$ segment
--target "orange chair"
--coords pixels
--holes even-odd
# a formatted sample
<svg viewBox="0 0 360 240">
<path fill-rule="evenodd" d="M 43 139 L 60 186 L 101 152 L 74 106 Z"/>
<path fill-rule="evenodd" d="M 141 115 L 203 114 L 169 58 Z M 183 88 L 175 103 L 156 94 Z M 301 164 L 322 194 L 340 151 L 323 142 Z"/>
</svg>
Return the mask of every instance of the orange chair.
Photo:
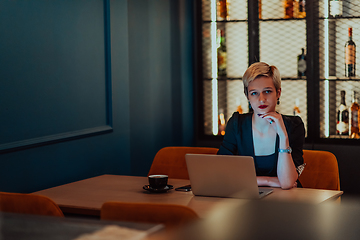
<svg viewBox="0 0 360 240">
<path fill-rule="evenodd" d="M 107 202 L 102 205 L 101 210 L 101 220 L 108 220 L 136 222 L 147 223 L 164 224 L 167 229 L 179 226 L 190 222 L 199 219 L 198 215 L 190 208 L 180 205 L 168 204 L 146 203 L 136 203 L 114 202 Z"/>
<path fill-rule="evenodd" d="M 157 174 L 165 174 L 169 176 L 169 178 L 184 179 L 189 179 L 185 158 L 185 154 L 189 153 L 200 154 L 216 154 L 219 150 L 216 148 L 200 147 L 166 147 L 159 150 L 156 155 L 154 159 L 149 172 L 148 175 Z"/>
<path fill-rule="evenodd" d="M 64 217 L 63 213 L 57 204 L 47 197 L 39 195 L 28 194 L 16 193 L 12 193 L 0 192 L 0 211 L 4 212 L 8 212 L 26 214 L 44 215 L 51 216 L 55 216 Z"/>
<path fill-rule="evenodd" d="M 303 150 L 303 157 L 306 164 L 304 169 L 302 173 L 299 178 L 300 182 L 304 188 L 324 189 L 331 190 L 340 190 L 340 183 L 339 176 L 338 163 L 335 155 L 330 152 L 325 151 L 309 150 Z"/>
</svg>

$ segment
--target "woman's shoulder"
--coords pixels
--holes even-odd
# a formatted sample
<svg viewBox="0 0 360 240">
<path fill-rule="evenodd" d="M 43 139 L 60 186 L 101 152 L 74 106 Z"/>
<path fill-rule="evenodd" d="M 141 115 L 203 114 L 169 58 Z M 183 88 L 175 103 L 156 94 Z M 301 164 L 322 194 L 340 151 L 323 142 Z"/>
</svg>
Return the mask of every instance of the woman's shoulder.
<svg viewBox="0 0 360 240">
<path fill-rule="evenodd" d="M 284 122 L 284 124 L 289 126 L 296 127 L 301 125 L 305 125 L 304 124 L 302 120 L 301 117 L 297 116 L 287 115 L 282 115 Z"/>
<path fill-rule="evenodd" d="M 252 113 L 248 113 L 240 114 L 238 112 L 234 112 L 229 120 L 227 124 L 227 130 L 233 131 L 236 133 L 243 132 L 245 131 L 246 133 L 246 129 L 251 129 L 251 125 Z"/>
<path fill-rule="evenodd" d="M 241 122 L 245 121 L 249 119 L 251 119 L 252 115 L 252 113 L 247 113 L 241 114 L 238 112 L 234 112 L 231 118 L 229 119 Z"/>
</svg>

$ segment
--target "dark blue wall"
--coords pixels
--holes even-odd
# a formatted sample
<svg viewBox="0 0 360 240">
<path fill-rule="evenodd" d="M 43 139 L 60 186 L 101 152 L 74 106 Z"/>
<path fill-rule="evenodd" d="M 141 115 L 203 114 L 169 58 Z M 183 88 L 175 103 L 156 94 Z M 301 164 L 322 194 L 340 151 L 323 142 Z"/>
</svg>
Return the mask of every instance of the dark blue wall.
<svg viewBox="0 0 360 240">
<path fill-rule="evenodd" d="M 168 0 L 59 0 L 47 1 L 5 0 L 0 3 L 0 191 L 30 192 L 102 174 L 146 175 L 156 152 L 164 146 L 179 145 L 193 145 L 193 22 L 193 2 L 189 0 L 184 1 Z"/>
</svg>

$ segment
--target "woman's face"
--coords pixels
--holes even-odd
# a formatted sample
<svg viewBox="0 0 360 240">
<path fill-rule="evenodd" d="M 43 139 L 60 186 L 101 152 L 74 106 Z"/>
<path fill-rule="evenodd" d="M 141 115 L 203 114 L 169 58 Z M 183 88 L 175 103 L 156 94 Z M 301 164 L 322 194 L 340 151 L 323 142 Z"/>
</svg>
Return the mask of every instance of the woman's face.
<svg viewBox="0 0 360 240">
<path fill-rule="evenodd" d="M 264 76 L 257 78 L 249 83 L 248 88 L 248 99 L 250 102 L 251 106 L 256 114 L 264 114 L 270 112 L 274 112 L 277 103 L 277 99 L 279 98 L 281 93 L 281 89 L 276 90 L 272 78 Z"/>
</svg>

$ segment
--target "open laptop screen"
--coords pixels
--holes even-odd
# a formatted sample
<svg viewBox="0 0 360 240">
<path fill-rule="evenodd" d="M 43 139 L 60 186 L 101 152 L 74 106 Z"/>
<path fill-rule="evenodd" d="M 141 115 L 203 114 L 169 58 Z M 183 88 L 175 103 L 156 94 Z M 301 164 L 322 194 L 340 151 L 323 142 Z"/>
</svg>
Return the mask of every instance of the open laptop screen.
<svg viewBox="0 0 360 240">
<path fill-rule="evenodd" d="M 268 194 L 273 190 L 267 188 L 261 189 L 262 195 L 259 194 L 259 189 L 257 185 L 255 167 L 253 158 L 250 156 L 220 155 L 194 154 L 187 154 L 185 155 L 192 190 L 194 195 L 221 197 L 228 197 L 252 199 L 257 199 Z"/>
</svg>

